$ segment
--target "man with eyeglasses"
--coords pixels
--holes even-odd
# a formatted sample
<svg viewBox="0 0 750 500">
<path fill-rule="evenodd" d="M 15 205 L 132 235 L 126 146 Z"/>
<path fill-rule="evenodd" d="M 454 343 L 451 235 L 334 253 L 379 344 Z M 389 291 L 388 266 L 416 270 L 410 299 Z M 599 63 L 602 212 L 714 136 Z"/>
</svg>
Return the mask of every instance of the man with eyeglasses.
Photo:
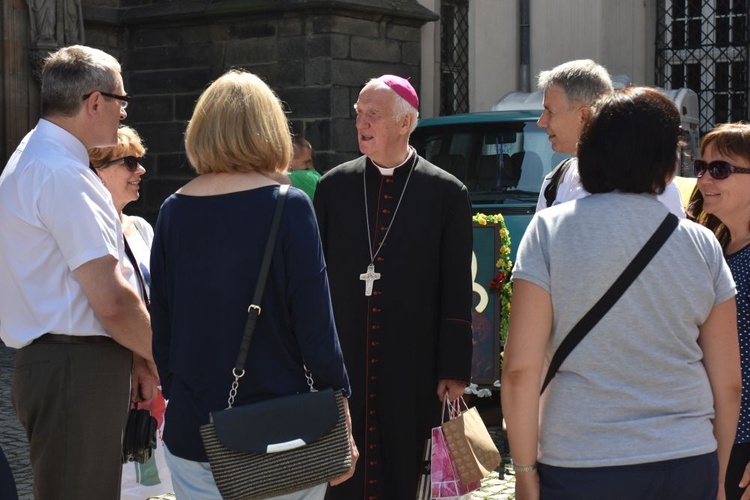
<svg viewBox="0 0 750 500">
<path fill-rule="evenodd" d="M 110 194 L 89 166 L 88 148 L 115 145 L 118 127 L 130 98 L 124 91 L 118 60 L 99 50 L 80 45 L 60 49 L 46 59 L 42 73 L 41 119 L 14 152 L 0 177 L 0 337 L 7 346 L 17 349 L 11 395 L 15 410 L 28 435 L 36 499 L 120 498 L 122 436 L 128 413 L 129 400 L 150 399 L 155 393 L 157 377 L 151 350 L 151 333 L 148 313 L 136 291 L 138 285 L 133 269 L 126 262 L 122 229 Z"/>
</svg>

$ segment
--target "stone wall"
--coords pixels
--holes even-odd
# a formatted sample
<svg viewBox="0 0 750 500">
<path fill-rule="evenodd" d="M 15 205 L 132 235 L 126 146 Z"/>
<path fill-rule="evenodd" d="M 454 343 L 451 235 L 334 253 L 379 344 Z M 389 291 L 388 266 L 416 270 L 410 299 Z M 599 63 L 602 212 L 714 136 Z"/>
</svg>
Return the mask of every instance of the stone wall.
<svg viewBox="0 0 750 500">
<path fill-rule="evenodd" d="M 196 99 L 209 83 L 230 68 L 242 68 L 256 73 L 274 89 L 286 104 L 294 133 L 306 136 L 316 150 L 316 168 L 323 171 L 358 155 L 353 108 L 359 89 L 371 78 L 387 73 L 409 76 L 418 90 L 420 71 L 420 26 L 437 17 L 412 0 L 317 1 L 313 0 L 199 1 L 150 2 L 99 0 L 96 5 L 84 6 L 86 43 L 114 53 L 122 63 L 126 91 L 133 96 L 125 123 L 137 129 L 145 139 L 148 150 L 145 166 L 148 171 L 142 185 L 141 200 L 128 206 L 128 212 L 142 215 L 153 223 L 164 199 L 194 175 L 184 153 L 183 133 Z"/>
</svg>

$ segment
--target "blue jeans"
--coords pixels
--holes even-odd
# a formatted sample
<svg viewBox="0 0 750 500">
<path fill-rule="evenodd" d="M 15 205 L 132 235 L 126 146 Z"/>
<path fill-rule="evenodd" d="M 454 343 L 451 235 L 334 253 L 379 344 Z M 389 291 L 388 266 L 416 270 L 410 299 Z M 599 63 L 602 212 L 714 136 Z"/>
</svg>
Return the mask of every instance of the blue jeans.
<svg viewBox="0 0 750 500">
<path fill-rule="evenodd" d="M 718 489 L 718 456 L 714 453 L 666 461 L 622 466 L 583 468 L 570 468 L 550 466 L 540 463 L 538 466 L 540 481 L 541 500 L 655 500 L 715 500 Z"/>
<path fill-rule="evenodd" d="M 165 445 L 164 450 L 166 462 L 170 471 L 175 495 L 178 500 L 221 500 L 221 496 L 214 480 L 209 463 L 188 460 L 172 455 Z M 305 490 L 271 498 L 268 500 L 324 500 L 327 484 L 325 483 Z"/>
</svg>

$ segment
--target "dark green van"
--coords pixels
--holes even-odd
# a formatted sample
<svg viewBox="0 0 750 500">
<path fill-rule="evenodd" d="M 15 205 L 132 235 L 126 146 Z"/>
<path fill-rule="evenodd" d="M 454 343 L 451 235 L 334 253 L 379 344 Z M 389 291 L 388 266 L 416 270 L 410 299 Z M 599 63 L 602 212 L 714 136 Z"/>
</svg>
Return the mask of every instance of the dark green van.
<svg viewBox="0 0 750 500">
<path fill-rule="evenodd" d="M 546 132 L 535 124 L 542 111 L 522 110 L 482 112 L 421 120 L 411 137 L 411 143 L 424 158 L 454 175 L 466 185 L 469 191 L 473 212 L 488 215 L 502 214 L 506 227 L 510 234 L 510 260 L 514 262 L 517 246 L 536 209 L 539 192 L 544 176 L 565 157 L 552 150 Z M 472 263 L 474 306 L 472 317 L 474 340 L 473 382 L 486 388 L 495 385 L 500 373 L 500 353 L 507 328 L 507 315 L 501 316 L 508 306 L 497 292 L 493 295 L 492 282 L 502 273 L 504 282 L 507 278 L 495 265 L 502 249 L 496 228 L 474 223 L 474 253 Z"/>
<path fill-rule="evenodd" d="M 411 136 L 411 143 L 422 157 L 454 175 L 466 185 L 470 195 L 473 212 L 488 215 L 502 214 L 511 239 L 509 259 L 514 263 L 518 245 L 535 211 L 543 178 L 561 161 L 568 156 L 553 151 L 546 132 L 535 124 L 543 111 L 542 92 L 525 93 L 514 92 L 499 101 L 491 111 L 448 116 L 421 120 Z M 499 248 L 495 230 L 488 232 L 480 225 L 474 224 L 474 252 L 472 268 L 475 305 L 473 313 L 474 357 L 473 380 L 480 385 L 491 385 L 499 376 L 499 355 L 502 340 L 494 332 L 503 336 L 507 324 L 501 323 L 500 310 L 506 307 L 497 300 L 490 300 L 492 283 L 499 273 L 495 266 Z M 678 175 L 692 176 L 692 161 L 698 149 L 698 98 L 689 88 L 664 91 L 676 104 L 680 112 L 685 145 L 680 153 Z"/>
<path fill-rule="evenodd" d="M 540 188 L 544 177 L 566 156 L 553 151 L 545 131 L 535 124 L 542 111 L 494 111 L 473 113 L 421 120 L 411 137 L 411 143 L 424 158 L 454 175 L 466 185 L 469 191 L 474 213 L 502 214 L 511 236 L 512 247 L 511 260 L 515 255 L 517 245 L 535 211 Z"/>
<path fill-rule="evenodd" d="M 535 210 L 543 178 L 563 159 L 568 156 L 553 151 L 545 130 L 535 125 L 543 110 L 543 92 L 537 91 L 531 93 L 511 92 L 493 105 L 493 111 L 469 113 L 421 120 L 411 137 L 411 142 L 421 156 L 454 175 L 468 187 L 474 213 L 503 214 L 513 242 L 511 257 L 514 261 L 517 246 Z M 690 89 L 682 88 L 670 90 L 660 89 L 675 103 L 680 113 L 684 146 L 681 151 L 678 175 L 692 177 L 693 168 L 692 161 L 699 149 L 699 103 L 697 94 Z"/>
</svg>

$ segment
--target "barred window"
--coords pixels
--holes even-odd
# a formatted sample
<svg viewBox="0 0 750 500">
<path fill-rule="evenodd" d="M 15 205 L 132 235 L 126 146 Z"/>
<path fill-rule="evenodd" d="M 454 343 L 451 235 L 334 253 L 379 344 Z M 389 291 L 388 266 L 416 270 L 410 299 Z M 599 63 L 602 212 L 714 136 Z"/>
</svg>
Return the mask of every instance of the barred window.
<svg viewBox="0 0 750 500">
<path fill-rule="evenodd" d="M 468 60 L 469 37 L 468 26 L 468 0 L 442 0 L 440 15 L 441 44 L 440 85 L 440 115 L 447 115 L 459 113 L 469 112 L 469 83 Z"/>
<path fill-rule="evenodd" d="M 717 124 L 731 121 L 748 120 L 748 94 L 750 90 L 748 82 L 748 8 L 750 0 L 659 0 L 657 9 L 657 40 L 656 69 L 657 83 L 666 88 L 688 87 L 699 95 L 700 107 L 701 133 L 705 133 Z"/>
</svg>

